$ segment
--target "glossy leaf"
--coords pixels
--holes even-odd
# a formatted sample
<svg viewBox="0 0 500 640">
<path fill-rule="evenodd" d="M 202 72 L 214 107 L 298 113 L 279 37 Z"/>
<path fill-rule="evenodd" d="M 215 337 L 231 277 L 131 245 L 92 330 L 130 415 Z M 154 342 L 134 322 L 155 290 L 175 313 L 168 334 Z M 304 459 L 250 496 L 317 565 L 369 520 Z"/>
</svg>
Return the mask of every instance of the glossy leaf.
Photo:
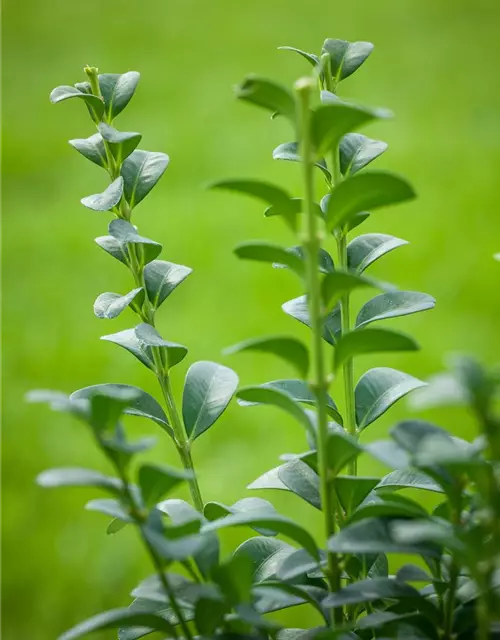
<svg viewBox="0 0 500 640">
<path fill-rule="evenodd" d="M 371 264 L 387 253 L 402 245 L 408 244 L 408 242 L 399 238 L 385 234 L 371 233 L 358 236 L 349 243 L 347 249 L 348 267 L 360 274 Z"/>
<path fill-rule="evenodd" d="M 319 477 L 310 467 L 299 459 L 295 459 L 288 462 L 265 473 L 248 485 L 248 489 L 260 490 L 261 489 L 277 489 L 290 491 L 297 495 L 316 508 L 321 510 L 321 505 L 319 483 Z"/>
<path fill-rule="evenodd" d="M 335 346 L 334 359 L 334 368 L 338 369 L 348 360 L 357 356 L 372 353 L 380 352 L 403 351 L 409 351 L 418 350 L 419 346 L 411 337 L 403 333 L 386 329 L 375 329 L 369 328 L 351 331 L 345 334 L 340 337 Z"/>
<path fill-rule="evenodd" d="M 326 39 L 322 48 L 322 53 L 327 53 L 330 58 L 331 71 L 334 78 L 337 82 L 346 78 L 356 71 L 364 62 L 372 52 L 374 47 L 373 43 L 360 41 L 356 42 L 351 42 L 335 39 Z"/>
<path fill-rule="evenodd" d="M 395 493 L 389 493 L 381 496 L 374 494 L 370 495 L 356 510 L 348 519 L 349 524 L 360 521 L 367 518 L 417 518 L 426 517 L 427 513 L 423 507 L 413 500 Z"/>
<path fill-rule="evenodd" d="M 339 427 L 329 429 L 327 444 L 326 455 L 329 470 L 332 476 L 336 476 L 348 463 L 360 455 L 362 448 L 358 443 L 355 438 L 346 433 L 344 429 Z M 317 470 L 317 452 L 314 451 L 301 456 L 301 459 L 308 464 L 315 470 Z"/>
<path fill-rule="evenodd" d="M 198 437 L 214 424 L 227 407 L 237 388 L 239 380 L 237 375 L 231 369 L 213 362 L 200 361 L 192 365 L 187 372 L 183 394 L 182 407 L 183 418 L 188 437 L 192 440 Z"/>
<path fill-rule="evenodd" d="M 106 476 L 99 472 L 87 469 L 77 468 L 58 468 L 47 470 L 39 474 L 36 480 L 39 485 L 45 488 L 70 487 L 92 487 L 106 490 L 118 496 L 122 496 L 122 483 L 119 479 Z"/>
<path fill-rule="evenodd" d="M 151 348 L 146 345 L 138 338 L 134 329 L 127 329 L 114 334 L 106 335 L 101 337 L 101 340 L 103 340 L 114 343 L 122 347 L 131 353 L 148 368 L 154 371 L 155 367 L 154 359 L 152 353 Z"/>
<path fill-rule="evenodd" d="M 120 202 L 123 192 L 123 178 L 120 176 L 107 187 L 104 192 L 85 197 L 81 199 L 81 203 L 88 208 L 97 211 L 108 211 L 114 208 Z"/>
<path fill-rule="evenodd" d="M 244 498 L 229 506 L 223 503 L 211 501 L 206 503 L 204 509 L 204 516 L 210 521 L 217 520 L 231 514 L 254 512 L 261 514 L 265 511 L 271 515 L 277 514 L 276 510 L 272 504 L 266 500 L 254 497 Z M 276 532 L 265 528 L 257 527 L 253 527 L 257 532 L 263 535 L 270 536 L 275 536 Z"/>
<path fill-rule="evenodd" d="M 97 499 L 89 501 L 85 506 L 85 509 L 89 511 L 94 511 L 118 520 L 126 524 L 132 523 L 133 520 L 120 501 L 113 499 Z"/>
<path fill-rule="evenodd" d="M 104 168 L 107 166 L 107 160 L 104 145 L 100 134 L 97 133 L 85 139 L 75 139 L 69 140 L 69 144 L 85 157 L 95 164 Z"/>
<path fill-rule="evenodd" d="M 273 159 L 296 162 L 301 162 L 302 159 L 299 153 L 298 142 L 288 142 L 280 145 L 273 150 Z M 314 165 L 320 169 L 329 181 L 331 178 L 331 174 L 323 157 L 314 162 Z"/>
<path fill-rule="evenodd" d="M 272 381 L 261 385 L 258 388 L 270 388 L 279 390 L 288 394 L 297 402 L 315 407 L 316 403 L 316 397 L 306 382 L 302 380 L 289 379 Z M 342 425 L 342 417 L 339 413 L 335 403 L 328 394 L 326 400 L 327 406 L 327 410 L 330 416 L 338 423 Z M 245 401 L 240 399 L 238 403 L 242 406 L 248 406 L 259 403 Z"/>
<path fill-rule="evenodd" d="M 72 86 L 67 86 L 63 85 L 55 88 L 50 95 L 50 101 L 53 103 L 57 103 L 69 99 L 78 98 L 84 101 L 95 113 L 98 119 L 100 118 L 104 112 L 104 104 L 100 97 L 82 91 Z"/>
<path fill-rule="evenodd" d="M 375 159 L 385 152 L 388 146 L 385 142 L 374 140 L 358 133 L 347 133 L 342 139 L 339 146 L 340 166 L 341 172 L 346 176 L 353 175 L 366 166 Z"/>
<path fill-rule="evenodd" d="M 163 359 L 166 364 L 167 369 L 171 368 L 183 360 L 187 354 L 188 350 L 186 347 L 180 344 L 164 340 L 153 326 L 146 323 L 142 323 L 135 328 L 135 332 L 138 339 L 141 342 L 148 348 L 158 348 L 163 355 Z"/>
<path fill-rule="evenodd" d="M 287 117 L 293 122 L 295 122 L 296 114 L 295 98 L 290 91 L 281 85 L 272 81 L 254 76 L 248 76 L 236 89 L 236 95 L 238 98 L 256 105 L 268 110 L 273 114 L 275 113 Z"/>
<path fill-rule="evenodd" d="M 398 600 L 405 598 L 410 598 L 418 600 L 423 598 L 415 588 L 393 578 L 373 578 L 354 583 L 342 588 L 334 594 L 330 594 L 322 603 L 324 607 L 331 608 L 347 605 L 353 605 L 385 599 Z"/>
<path fill-rule="evenodd" d="M 108 144 L 111 152 L 117 163 L 119 165 L 133 152 L 141 141 L 142 135 L 136 132 L 121 132 L 105 123 L 100 123 L 98 127 L 100 133 L 102 137 Z"/>
<path fill-rule="evenodd" d="M 306 52 L 300 49 L 294 47 L 288 46 L 281 46 L 277 48 L 280 50 L 290 51 L 294 52 L 298 54 L 304 58 L 314 67 L 320 64 L 320 58 L 314 54 Z"/>
<path fill-rule="evenodd" d="M 410 459 L 408 453 L 393 440 L 381 440 L 366 444 L 364 447 L 364 451 L 368 453 L 391 469 L 403 470 L 407 469 L 410 463 Z"/>
<path fill-rule="evenodd" d="M 69 398 L 76 400 L 89 398 L 97 393 L 111 389 L 113 390 L 130 389 L 134 391 L 136 396 L 130 405 L 124 408 L 123 412 L 126 414 L 150 419 L 172 435 L 171 429 L 164 411 L 159 403 L 149 394 L 137 387 L 131 387 L 130 385 L 118 384 L 104 384 L 100 385 L 95 385 L 86 387 L 74 392 Z"/>
<path fill-rule="evenodd" d="M 357 316 L 356 323 L 357 328 L 365 326 L 372 322 L 408 315 L 434 308 L 435 304 L 435 300 L 432 296 L 422 293 L 410 291 L 395 291 L 384 293 L 373 298 L 364 305 Z"/>
<path fill-rule="evenodd" d="M 258 513 L 254 511 L 251 512 L 234 514 L 207 524 L 202 528 L 202 532 L 214 531 L 229 527 L 246 526 L 265 528 L 272 529 L 278 533 L 290 538 L 296 542 L 305 549 L 315 558 L 319 559 L 319 552 L 315 542 L 309 533 L 304 529 L 291 520 L 283 516 L 277 515 L 271 515 L 266 512 Z"/>
<path fill-rule="evenodd" d="M 386 110 L 368 109 L 349 104 L 340 100 L 317 107 L 312 116 L 311 125 L 311 133 L 316 153 L 320 159 L 328 152 L 337 148 L 343 136 L 349 132 L 355 130 L 374 119 L 387 117 L 389 114 Z"/>
<path fill-rule="evenodd" d="M 140 73 L 133 71 L 122 74 L 100 74 L 98 77 L 99 85 L 104 101 L 108 118 L 112 120 L 127 106 L 135 91 L 140 78 Z"/>
<path fill-rule="evenodd" d="M 248 404 L 256 405 L 260 404 L 269 405 L 273 405 L 282 409 L 294 417 L 300 423 L 305 427 L 306 431 L 310 433 L 314 436 L 314 427 L 306 411 L 287 393 L 281 390 L 267 387 L 257 386 L 249 386 L 239 389 L 236 395 L 238 399 L 243 401 Z"/>
<path fill-rule="evenodd" d="M 276 206 L 286 211 L 297 213 L 294 207 L 290 204 L 292 200 L 291 196 L 284 190 L 270 183 L 254 180 L 229 179 L 210 184 L 210 188 L 232 191 L 253 197 L 263 201 L 267 204 Z"/>
<path fill-rule="evenodd" d="M 366 171 L 350 177 L 337 185 L 332 192 L 328 202 L 328 207 L 326 218 L 327 225 L 330 230 L 344 226 L 352 216 L 360 212 L 403 202 L 415 198 L 415 193 L 407 181 L 391 173 L 382 171 Z"/>
<path fill-rule="evenodd" d="M 346 295 L 356 289 L 367 287 L 376 287 L 377 283 L 363 276 L 352 273 L 341 271 L 334 271 L 336 272 L 326 274 L 321 284 L 321 288 L 323 300 L 327 308 L 334 308 L 344 295 Z"/>
<path fill-rule="evenodd" d="M 123 178 L 123 187 L 124 195 L 129 205 L 132 209 L 136 206 L 144 199 L 157 183 L 165 171 L 169 163 L 169 159 L 168 155 L 158 152 L 152 152 L 135 149 L 124 161 L 121 167 L 121 175 Z"/>
<path fill-rule="evenodd" d="M 250 339 L 237 344 L 224 350 L 226 354 L 232 354 L 244 351 L 258 351 L 276 355 L 286 361 L 297 369 L 301 376 L 306 377 L 309 366 L 309 355 L 308 350 L 302 342 L 294 338 L 283 336 L 270 336 L 270 337 Z"/>
<path fill-rule="evenodd" d="M 261 262 L 276 263 L 280 265 L 286 266 L 294 271 L 301 276 L 304 274 L 305 266 L 303 259 L 291 250 L 278 245 L 273 244 L 262 241 L 255 241 L 242 243 L 237 246 L 234 251 L 237 256 L 242 259 L 252 260 Z"/>
<path fill-rule="evenodd" d="M 140 266 L 143 266 L 157 257 L 162 249 L 162 245 L 154 241 L 139 235 L 135 227 L 124 219 L 118 219 L 111 222 L 108 229 L 110 235 L 96 238 L 96 243 L 111 255 L 123 263 L 127 264 L 130 258 L 129 253 L 129 245 L 133 245 L 135 254 Z"/>
<path fill-rule="evenodd" d="M 122 295 L 110 292 L 107 292 L 99 295 L 94 304 L 94 313 L 98 318 L 107 319 L 111 319 L 115 318 L 126 308 L 130 306 L 136 309 L 140 309 L 144 295 L 144 291 L 142 287 L 131 290 L 128 294 Z"/>
<path fill-rule="evenodd" d="M 308 305 L 306 296 L 301 296 L 284 303 L 282 306 L 283 311 L 287 314 L 310 328 L 311 326 Z M 323 339 L 331 345 L 334 345 L 337 338 L 341 331 L 341 326 L 340 305 L 336 305 L 333 310 L 327 313 L 324 317 Z"/>
<path fill-rule="evenodd" d="M 412 489 L 421 489 L 439 493 L 443 493 L 442 487 L 426 474 L 419 471 L 402 469 L 398 469 L 384 476 L 379 482 L 376 487 L 377 490 L 387 490 Z"/>
<path fill-rule="evenodd" d="M 337 476 L 334 482 L 334 487 L 340 502 L 344 510 L 348 513 L 352 513 L 354 510 L 379 483 L 379 478 L 356 476 Z"/>
<path fill-rule="evenodd" d="M 253 583 L 258 583 L 267 580 L 276 578 L 280 566 L 283 560 L 296 550 L 294 547 L 285 542 L 275 538 L 258 536 L 249 539 L 242 543 L 234 552 L 233 556 L 244 555 L 251 559 L 253 568 Z"/>
<path fill-rule="evenodd" d="M 176 486 L 184 481 L 192 479 L 194 475 L 192 471 L 175 469 L 164 465 L 150 464 L 144 464 L 139 468 L 138 477 L 138 481 L 143 499 L 144 503 L 147 507 L 151 507 L 157 503 Z"/>
<path fill-rule="evenodd" d="M 158 260 L 154 260 L 144 267 L 144 279 L 148 297 L 155 309 L 159 308 L 164 301 L 180 283 L 181 283 L 192 273 L 192 269 L 188 267 L 165 261 Z"/>
<path fill-rule="evenodd" d="M 321 247 L 318 253 L 318 265 L 320 273 L 327 273 L 335 271 L 333 260 L 329 252 L 322 248 Z M 287 251 L 297 256 L 301 261 L 305 262 L 305 253 L 303 247 L 295 245 L 287 249 Z M 282 263 L 276 262 L 272 267 L 279 268 L 285 268 L 288 266 Z M 303 268 L 305 271 L 305 264 Z"/>
<path fill-rule="evenodd" d="M 356 422 L 360 431 L 365 428 L 383 414 L 397 401 L 415 389 L 425 385 L 423 382 L 405 373 L 390 368 L 380 367 L 370 370 L 361 377 L 355 389 Z"/>
<path fill-rule="evenodd" d="M 354 554 L 381 553 L 399 553 L 411 555 L 413 554 L 437 557 L 438 553 L 434 546 L 419 544 L 402 543 L 395 540 L 391 532 L 391 521 L 377 518 L 369 518 L 345 527 L 328 541 L 329 550 L 336 553 Z"/>
<path fill-rule="evenodd" d="M 170 637 L 175 631 L 171 624 L 164 618 L 154 613 L 150 613 L 143 611 L 139 612 L 125 608 L 108 611 L 97 615 L 79 624 L 60 636 L 58 640 L 73 640 L 81 637 L 93 632 L 119 628 L 140 627 L 145 627 L 165 633 Z"/>
<path fill-rule="evenodd" d="M 328 623 L 328 618 L 322 606 L 322 602 L 327 592 L 322 589 L 306 585 L 296 585 L 276 580 L 274 581 L 269 581 L 260 587 L 260 592 L 264 591 L 268 592 L 274 590 L 297 598 L 301 601 L 310 605 L 321 615 L 324 620 Z"/>
</svg>

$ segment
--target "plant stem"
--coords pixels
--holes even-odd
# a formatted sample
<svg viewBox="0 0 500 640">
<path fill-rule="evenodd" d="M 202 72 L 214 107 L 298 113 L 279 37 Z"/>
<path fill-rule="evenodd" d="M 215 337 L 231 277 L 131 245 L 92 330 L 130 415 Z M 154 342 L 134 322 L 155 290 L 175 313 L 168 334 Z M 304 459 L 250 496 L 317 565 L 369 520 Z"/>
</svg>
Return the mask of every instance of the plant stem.
<svg viewBox="0 0 500 640">
<path fill-rule="evenodd" d="M 140 508 L 137 504 L 133 493 L 130 488 L 130 484 L 127 477 L 125 469 L 120 465 L 115 463 L 115 467 L 123 485 L 124 496 L 129 505 L 133 519 L 140 532 L 142 540 L 149 554 L 170 605 L 183 631 L 184 636 L 188 640 L 192 640 L 192 634 L 183 616 L 182 611 L 177 601 L 174 593 L 163 570 L 161 559 L 145 534 L 143 528 L 145 517 Z M 180 637 L 173 626 L 172 631 L 174 638 Z"/>
<path fill-rule="evenodd" d="M 344 362 L 343 367 L 344 398 L 345 404 L 345 427 L 350 435 L 357 437 L 355 413 L 354 384 L 353 361 L 351 357 Z M 350 331 L 350 298 L 349 294 L 345 294 L 341 299 L 340 303 L 341 307 L 341 334 L 344 335 Z M 340 230 L 337 236 L 338 259 L 340 269 L 347 271 L 348 267 L 347 260 L 346 234 Z M 353 459 L 349 465 L 349 474 L 354 476 L 357 475 L 357 460 Z"/>
<path fill-rule="evenodd" d="M 168 415 L 175 437 L 175 444 L 184 468 L 193 472 L 193 478 L 188 481 L 194 506 L 199 512 L 203 513 L 204 504 L 197 479 L 194 473 L 194 466 L 191 454 L 190 443 L 176 405 L 170 382 L 169 374 L 165 369 L 159 348 L 152 347 L 152 350 L 156 368 L 156 375 L 162 391 L 166 405 Z M 155 323 L 154 316 L 156 311 L 147 296 L 144 278 L 144 270 L 137 255 L 135 246 L 131 244 L 129 248 L 129 259 L 128 264 L 137 287 L 142 287 L 145 295 L 141 318 L 154 327 Z M 103 143 L 106 151 L 107 168 L 112 181 L 120 175 L 121 165 L 116 163 L 107 141 L 103 139 Z M 85 67 L 85 72 L 89 80 L 93 94 L 98 96 L 102 99 L 98 78 L 98 70 L 94 67 Z M 131 218 L 131 208 L 123 196 L 120 202 L 118 215 L 129 222 Z M 102 123 L 106 121 L 104 116 Z"/>
<path fill-rule="evenodd" d="M 318 266 L 321 237 L 317 224 L 317 216 L 314 205 L 313 168 L 312 156 L 313 152 L 310 130 L 310 110 L 309 103 L 311 90 L 314 86 L 312 79 L 307 78 L 297 82 L 296 87 L 299 97 L 300 119 L 300 141 L 304 179 L 305 201 L 305 217 L 303 246 L 305 251 L 307 292 L 310 320 L 313 338 L 312 343 L 312 361 L 313 377 L 311 386 L 316 398 L 317 418 L 318 423 L 317 432 L 318 469 L 320 478 L 320 490 L 325 532 L 327 540 L 335 533 L 335 508 L 327 455 L 328 439 L 328 419 L 326 399 L 329 384 L 324 361 L 323 333 L 324 311 L 321 298 L 320 277 Z M 340 572 L 336 555 L 328 551 L 328 575 L 331 592 L 340 590 Z M 335 608 L 334 613 L 335 623 L 341 623 L 343 619 L 342 608 Z"/>
<path fill-rule="evenodd" d="M 168 373 L 158 376 L 158 380 L 162 391 L 167 408 L 167 412 L 170 418 L 176 441 L 176 445 L 178 452 L 183 464 L 184 469 L 189 470 L 194 472 L 194 466 L 191 454 L 191 446 L 185 430 L 184 425 L 180 418 L 174 398 Z M 199 486 L 196 476 L 193 474 L 193 478 L 189 480 L 189 485 L 192 499 L 195 507 L 199 512 L 203 513 L 204 505 Z"/>
</svg>

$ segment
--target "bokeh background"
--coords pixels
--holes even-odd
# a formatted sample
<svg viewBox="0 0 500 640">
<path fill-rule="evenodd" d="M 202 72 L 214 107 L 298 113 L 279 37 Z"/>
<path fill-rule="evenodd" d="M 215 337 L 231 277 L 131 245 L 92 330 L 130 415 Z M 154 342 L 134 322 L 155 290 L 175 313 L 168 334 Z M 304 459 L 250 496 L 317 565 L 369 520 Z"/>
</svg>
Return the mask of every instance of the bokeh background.
<svg viewBox="0 0 500 640">
<path fill-rule="evenodd" d="M 392 326 L 415 333 L 422 346 L 420 354 L 361 359 L 357 372 L 375 364 L 398 367 L 424 378 L 442 367 L 444 353 L 466 350 L 494 363 L 500 344 L 498 328 L 500 267 L 490 256 L 500 249 L 500 203 L 498 193 L 500 165 L 500 5 L 493 0 L 365 0 L 355 2 L 279 0 L 165 0 L 133 1 L 3 0 L 3 416 L 3 637 L 7 640 L 52 640 L 70 625 L 101 610 L 128 603 L 128 591 L 151 570 L 131 530 L 107 537 L 103 516 L 82 510 L 91 493 L 84 490 L 41 491 L 33 482 L 37 473 L 49 466 L 78 465 L 105 468 L 83 427 L 67 418 L 23 402 L 25 391 L 34 388 L 74 389 L 98 382 L 131 382 L 157 395 L 154 380 L 146 369 L 118 347 L 99 341 L 98 336 L 132 326 L 130 311 L 113 322 L 95 319 L 91 304 L 101 291 L 127 292 L 131 287 L 126 270 L 96 246 L 92 238 L 105 233 L 109 215 L 89 212 L 79 204 L 80 197 L 103 190 L 107 176 L 69 147 L 66 140 L 94 133 L 83 103 L 49 104 L 48 93 L 54 86 L 83 80 L 82 66 L 92 63 L 105 72 L 141 71 L 142 79 L 136 96 L 116 122 L 118 128 L 143 132 L 142 148 L 168 152 L 172 162 L 162 182 L 135 211 L 141 233 L 164 243 L 163 258 L 193 266 L 195 274 L 167 301 L 159 314 L 159 328 L 167 338 L 189 345 L 189 356 L 173 373 L 178 394 L 187 365 L 198 359 L 212 359 L 236 368 L 244 384 L 296 375 L 283 363 L 263 355 L 221 355 L 223 348 L 247 337 L 282 332 L 308 339 L 307 330 L 283 314 L 279 305 L 301 293 L 292 274 L 237 260 L 231 249 L 242 240 L 264 238 L 291 244 L 293 240 L 279 220 L 265 220 L 259 203 L 228 194 L 206 192 L 205 183 L 222 177 L 254 177 L 275 181 L 300 194 L 300 176 L 297 166 L 272 162 L 271 149 L 291 137 L 286 123 L 234 100 L 231 87 L 251 71 L 290 83 L 310 69 L 302 59 L 276 49 L 285 43 L 318 52 L 324 37 L 374 41 L 376 50 L 361 71 L 341 85 L 343 93 L 369 105 L 388 106 L 396 112 L 396 120 L 371 127 L 368 134 L 389 141 L 390 149 L 378 164 L 409 176 L 420 196 L 414 203 L 375 213 L 363 230 L 392 233 L 412 242 L 378 263 L 371 272 L 404 288 L 432 293 L 438 301 L 435 311 L 392 322 Z M 233 404 L 220 421 L 196 443 L 194 454 L 205 499 L 230 503 L 247 494 L 244 486 L 277 462 L 279 453 L 304 449 L 301 428 L 271 408 L 244 409 Z M 294 496 L 273 495 L 279 509 L 315 527 L 318 515 Z M 466 414 L 456 411 L 428 414 L 457 433 L 472 437 L 476 427 Z M 410 409 L 402 402 L 368 431 L 366 438 L 379 437 Z M 171 447 L 161 434 L 153 458 L 177 464 Z M 228 553 L 248 532 L 224 534 L 224 549 Z M 131 419 L 129 428 L 136 434 L 154 432 L 154 425 Z M 305 611 L 288 615 L 291 625 L 307 623 Z M 361 466 L 368 473 L 384 470 L 366 459 Z M 114 638 L 113 632 L 95 638 Z"/>
</svg>

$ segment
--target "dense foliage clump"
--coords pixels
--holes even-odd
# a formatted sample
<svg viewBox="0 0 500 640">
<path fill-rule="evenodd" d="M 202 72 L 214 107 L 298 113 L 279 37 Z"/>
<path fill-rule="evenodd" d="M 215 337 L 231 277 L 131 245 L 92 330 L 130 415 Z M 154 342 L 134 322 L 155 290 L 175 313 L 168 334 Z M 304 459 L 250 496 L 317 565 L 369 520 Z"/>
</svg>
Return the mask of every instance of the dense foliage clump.
<svg viewBox="0 0 500 640">
<path fill-rule="evenodd" d="M 141 235 L 133 222 L 135 210 L 165 172 L 170 159 L 163 153 L 140 150 L 141 134 L 116 130 L 113 122 L 135 94 L 139 73 L 103 74 L 86 67 L 87 82 L 55 88 L 51 102 L 77 98 L 85 104 L 98 131 L 88 138 L 69 141 L 82 155 L 108 172 L 110 183 L 104 192 L 81 199 L 86 208 L 113 214 L 107 233 L 95 242 L 130 271 L 133 289 L 125 293 L 101 293 L 94 304 L 95 315 L 110 320 L 129 309 L 137 318 L 135 327 L 102 337 L 134 355 L 158 379 L 163 405 L 140 388 L 120 383 L 93 385 L 70 394 L 35 390 L 28 397 L 68 413 L 86 425 L 114 472 L 112 477 L 88 469 L 62 468 L 42 472 L 37 481 L 43 486 L 93 486 L 109 494 L 86 505 L 108 517 L 108 534 L 134 525 L 156 572 L 134 588 L 130 606 L 96 615 L 60 637 L 69 640 L 97 630 L 117 628 L 120 640 L 133 640 L 157 632 L 168 638 L 221 637 L 332 638 L 485 639 L 493 636 L 497 622 L 500 546 L 500 424 L 495 405 L 500 378 L 497 371 L 487 371 L 471 358 L 454 358 L 450 371 L 427 384 L 405 372 L 385 367 L 371 368 L 355 381 L 352 360 L 362 354 L 417 350 L 419 345 L 408 335 L 385 326 L 385 320 L 432 309 L 436 301 L 424 292 L 405 291 L 367 275 L 370 265 L 407 241 L 384 233 L 352 234 L 376 209 L 414 199 L 411 184 L 396 174 L 367 167 L 388 149 L 386 144 L 357 132 L 368 123 L 391 116 L 386 109 L 361 107 L 338 95 L 340 83 L 362 66 L 374 47 L 369 43 L 328 39 L 318 56 L 287 46 L 311 63 L 312 75 L 299 79 L 292 90 L 266 79 L 250 76 L 237 88 L 237 97 L 290 122 L 291 138 L 273 150 L 274 159 L 301 163 L 304 187 L 298 197 L 279 186 L 255 179 L 229 179 L 211 185 L 260 199 L 266 204 L 265 217 L 279 216 L 296 239 L 292 248 L 266 242 L 243 242 L 234 250 L 238 257 L 288 269 L 298 277 L 297 297 L 282 304 L 284 313 L 310 328 L 309 344 L 288 336 L 275 335 L 249 339 L 228 349 L 228 353 L 251 350 L 275 354 L 294 366 L 298 376 L 241 387 L 233 370 L 213 362 L 196 362 L 188 368 L 180 404 L 171 389 L 173 368 L 187 356 L 187 347 L 164 338 L 155 326 L 156 312 L 192 269 L 160 259 L 162 244 Z M 240 406 L 274 405 L 292 416 L 304 429 L 304 452 L 283 456 L 282 463 L 255 480 L 248 489 L 288 490 L 322 513 L 325 534 L 318 541 L 304 524 L 279 514 L 268 500 L 246 497 L 232 505 L 204 501 L 192 456 L 195 440 L 216 422 L 235 395 Z M 394 425 L 389 439 L 365 443 L 361 434 L 395 403 L 411 392 L 414 407 L 459 403 L 469 407 L 476 414 L 481 434 L 469 443 L 426 421 L 410 419 Z M 130 443 L 123 425 L 123 415 L 138 416 L 154 422 L 171 438 L 179 455 L 179 467 L 140 462 L 140 453 L 153 445 L 149 437 Z M 315 610 L 318 625 L 311 629 L 283 628 L 270 613 L 299 605 Z M 220 557 L 218 530 L 245 526 L 253 534 L 227 557 Z M 356 462 L 361 455 L 370 455 L 391 469 L 383 478 L 359 476 Z M 375 293 L 355 314 L 350 294 L 361 288 Z M 171 497 L 174 488 L 185 481 L 190 487 L 191 503 Z M 332 379 L 343 379 L 343 397 L 338 406 L 330 394 Z M 429 513 L 418 497 L 432 491 L 437 506 Z M 392 554 L 408 555 L 410 563 L 393 565 Z M 323 176 L 323 193 L 317 193 L 317 176 Z"/>
</svg>

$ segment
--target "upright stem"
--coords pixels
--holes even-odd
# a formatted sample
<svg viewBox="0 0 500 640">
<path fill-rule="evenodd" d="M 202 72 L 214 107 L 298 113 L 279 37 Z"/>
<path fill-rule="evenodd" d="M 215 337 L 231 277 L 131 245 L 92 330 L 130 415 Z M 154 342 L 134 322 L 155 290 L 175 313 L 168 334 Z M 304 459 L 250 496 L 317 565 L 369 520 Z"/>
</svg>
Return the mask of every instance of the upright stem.
<svg viewBox="0 0 500 640">
<path fill-rule="evenodd" d="M 156 374 L 166 404 L 167 412 L 175 437 L 175 444 L 184 468 L 193 472 L 193 477 L 188 481 L 194 506 L 199 512 L 203 512 L 204 505 L 197 479 L 194 473 L 194 466 L 191 454 L 191 446 L 177 408 L 172 390 L 168 371 L 166 370 L 158 348 L 152 347 L 155 362 Z M 128 265 L 132 273 L 136 286 L 142 288 L 146 292 L 144 277 L 144 272 L 136 253 L 135 246 L 131 244 L 129 248 L 129 258 Z M 121 165 L 115 161 L 107 141 L 103 140 L 106 153 L 108 171 L 112 181 L 120 175 Z M 94 67 L 85 67 L 85 72 L 89 80 L 93 94 L 102 98 L 98 78 L 98 70 Z M 146 294 L 141 317 L 154 327 L 155 322 L 154 318 L 155 310 Z M 126 200 L 123 196 L 119 205 L 119 216 L 130 222 L 132 212 Z M 95 124 L 99 124 L 98 118 Z"/>
<path fill-rule="evenodd" d="M 312 334 L 312 376 L 311 387 L 316 397 L 317 419 L 317 449 L 322 511 L 324 516 L 324 528 L 327 541 L 335 532 L 335 508 L 327 455 L 328 439 L 328 419 L 326 398 L 328 389 L 328 378 L 325 369 L 323 339 L 324 310 L 321 298 L 320 277 L 318 266 L 321 237 L 317 224 L 318 220 L 314 204 L 313 169 L 313 151 L 310 130 L 310 93 L 315 84 L 310 78 L 297 81 L 296 88 L 299 97 L 300 117 L 300 142 L 304 182 L 305 204 L 304 238 L 303 243 L 306 262 L 306 271 L 307 293 Z M 336 555 L 328 552 L 328 576 L 332 593 L 340 589 L 340 573 Z M 335 608 L 334 613 L 335 622 L 341 623 L 343 618 L 342 608 Z"/>
<path fill-rule="evenodd" d="M 355 413 L 354 384 L 353 361 L 351 357 L 344 362 L 343 367 L 344 398 L 345 402 L 345 427 L 349 434 L 355 437 L 357 436 Z M 341 334 L 344 335 L 350 331 L 350 296 L 347 292 L 340 300 L 341 310 Z M 346 234 L 340 230 L 337 239 L 338 257 L 340 269 L 347 270 L 348 266 L 347 259 L 347 251 Z M 357 460 L 353 459 L 349 465 L 349 475 L 357 475 Z"/>
</svg>

